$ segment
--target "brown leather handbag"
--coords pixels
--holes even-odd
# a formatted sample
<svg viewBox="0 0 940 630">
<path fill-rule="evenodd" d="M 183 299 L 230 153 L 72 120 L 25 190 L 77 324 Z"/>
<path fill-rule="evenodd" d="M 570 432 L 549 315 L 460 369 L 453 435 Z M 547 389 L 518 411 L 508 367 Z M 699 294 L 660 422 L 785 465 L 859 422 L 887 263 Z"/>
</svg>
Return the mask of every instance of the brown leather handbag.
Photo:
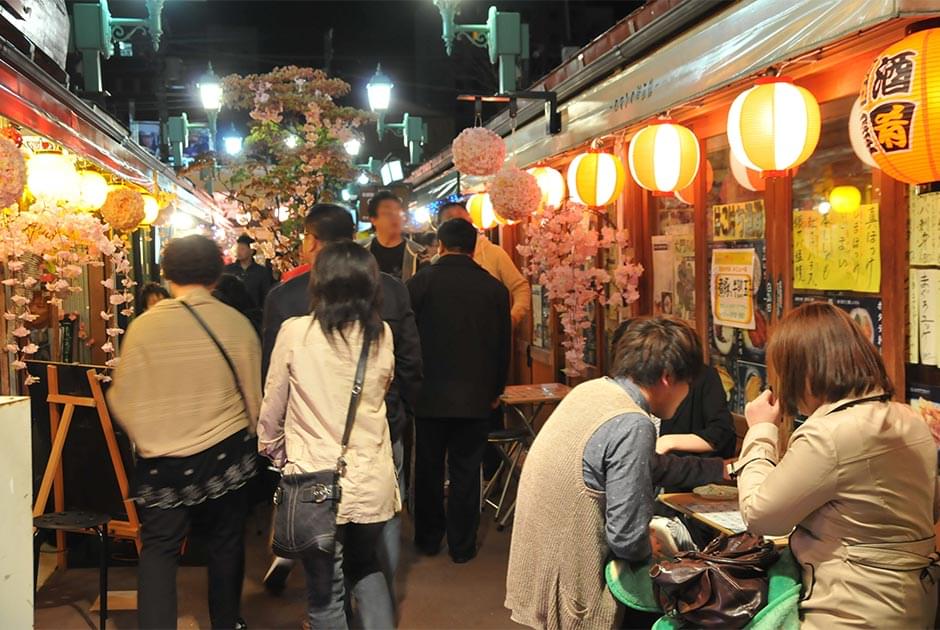
<svg viewBox="0 0 940 630">
<path fill-rule="evenodd" d="M 704 628 L 714 627 L 739 628 L 745 627 L 766 603 L 769 582 L 767 570 L 779 557 L 774 545 L 758 536 L 746 532 L 730 536 L 722 535 L 712 541 L 700 552 L 681 552 L 675 560 L 658 563 L 650 569 L 655 594 L 665 613 L 678 618 L 685 625 Z"/>
</svg>

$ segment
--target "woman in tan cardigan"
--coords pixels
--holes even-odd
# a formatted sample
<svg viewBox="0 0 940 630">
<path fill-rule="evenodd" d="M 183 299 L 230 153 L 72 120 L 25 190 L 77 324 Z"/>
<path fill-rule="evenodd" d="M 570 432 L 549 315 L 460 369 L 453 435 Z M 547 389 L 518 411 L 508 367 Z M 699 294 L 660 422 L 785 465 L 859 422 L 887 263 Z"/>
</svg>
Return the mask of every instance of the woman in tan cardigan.
<svg viewBox="0 0 940 630">
<path fill-rule="evenodd" d="M 344 458 L 347 464 L 337 515 L 336 551 L 334 558 L 316 550 L 302 560 L 307 577 L 309 622 L 312 628 L 346 628 L 345 586 L 348 582 L 363 629 L 394 627 L 394 619 L 388 586 L 378 564 L 377 547 L 384 524 L 401 509 L 384 398 L 394 372 L 393 339 L 388 325 L 382 322 L 379 312 L 379 271 L 373 255 L 352 241 L 331 243 L 318 253 L 311 279 L 313 315 L 286 320 L 278 334 L 266 382 L 258 430 L 260 450 L 287 474 L 309 473 L 334 468 L 340 455 L 347 411 L 360 352 L 367 339 L 372 344 L 359 403 Z"/>
<path fill-rule="evenodd" d="M 803 573 L 803 593 L 800 608 L 804 628 L 933 628 L 937 596 L 934 522 L 937 515 L 937 453 L 929 428 L 908 406 L 890 401 L 894 390 L 877 350 L 845 312 L 827 303 L 811 303 L 794 310 L 777 326 L 767 350 L 772 388 L 746 407 L 749 428 L 734 474 L 739 477 L 740 509 L 751 531 L 763 535 L 790 535 L 790 545 Z M 793 417 L 799 413 L 809 418 L 793 433 L 784 456 L 778 459 L 779 422 L 783 414 Z"/>
</svg>

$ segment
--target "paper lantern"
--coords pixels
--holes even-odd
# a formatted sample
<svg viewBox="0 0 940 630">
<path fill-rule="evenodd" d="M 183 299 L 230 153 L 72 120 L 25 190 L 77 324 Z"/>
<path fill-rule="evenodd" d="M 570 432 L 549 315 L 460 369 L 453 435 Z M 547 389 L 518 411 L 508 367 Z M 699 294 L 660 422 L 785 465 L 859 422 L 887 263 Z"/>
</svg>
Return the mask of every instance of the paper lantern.
<svg viewBox="0 0 940 630">
<path fill-rule="evenodd" d="M 467 209 L 471 216 L 472 223 L 479 229 L 489 229 L 495 226 L 497 222 L 489 194 L 485 193 L 478 193 L 471 196 L 467 203 Z"/>
<path fill-rule="evenodd" d="M 849 185 L 835 186 L 829 194 L 830 209 L 837 213 L 852 213 L 859 209 L 861 202 L 861 193 L 857 187 Z"/>
<path fill-rule="evenodd" d="M 737 183 L 747 190 L 755 192 L 761 192 L 765 190 L 766 184 L 759 171 L 747 168 L 736 157 L 733 151 L 729 153 L 729 163 L 731 171 Z"/>
<path fill-rule="evenodd" d="M 694 188 L 696 184 L 696 180 L 693 180 L 692 184 L 683 189 L 676 192 L 676 196 L 679 200 L 688 205 L 694 205 Z M 711 190 L 714 184 L 714 172 L 710 162 L 707 158 L 705 162 L 706 193 Z"/>
<path fill-rule="evenodd" d="M 109 190 L 107 180 L 98 172 L 87 170 L 83 170 L 78 172 L 78 188 L 79 192 L 77 205 L 79 209 L 88 212 L 94 212 L 101 208 L 105 201 Z"/>
<path fill-rule="evenodd" d="M 940 118 L 940 27 L 914 32 L 882 52 L 875 60 L 864 81 L 860 95 L 861 101 L 863 141 L 879 168 L 894 179 L 910 184 L 924 184 L 940 180 L 940 136 L 937 132 L 937 125 Z"/>
<path fill-rule="evenodd" d="M 154 196 L 150 194 L 143 194 L 144 208 L 144 217 L 140 224 L 145 225 L 152 225 L 158 218 L 160 211 L 160 204 Z"/>
<path fill-rule="evenodd" d="M 764 177 L 783 176 L 790 169 L 806 161 L 816 148 L 819 139 L 821 122 L 819 106 L 814 96 L 804 88 L 794 85 L 790 79 L 779 77 L 766 77 L 757 81 L 756 85 L 740 94 L 734 101 L 729 112 L 727 130 L 731 151 L 744 166 L 761 172 Z"/>
<path fill-rule="evenodd" d="M 692 131 L 667 119 L 662 119 L 641 129 L 631 140 L 628 151 L 628 160 L 630 171 L 634 179 L 640 186 L 657 194 L 669 194 L 687 187 L 692 184 L 698 171 L 700 159 L 699 141 Z"/>
<path fill-rule="evenodd" d="M 854 102 L 849 117 L 848 125 L 850 141 L 852 147 L 857 157 L 865 164 L 873 168 L 878 168 L 877 164 L 870 152 L 864 139 L 863 124 L 863 119 L 864 115 L 861 108 L 861 98 L 859 97 Z"/>
<path fill-rule="evenodd" d="M 574 201 L 583 205 L 595 208 L 605 206 L 615 201 L 622 191 L 625 180 L 625 172 L 621 160 L 612 154 L 595 150 L 591 150 L 586 153 L 578 155 L 569 166 L 567 173 L 568 186 L 570 195 Z"/>
<path fill-rule="evenodd" d="M 548 167 L 534 167 L 527 171 L 535 177 L 542 194 L 542 198 L 538 211 L 540 212 L 546 207 L 552 207 L 556 208 L 561 207 L 565 199 L 567 190 L 564 178 L 560 172 L 555 169 Z"/>
<path fill-rule="evenodd" d="M 37 153 L 30 158 L 27 165 L 28 170 L 27 183 L 29 190 L 37 199 L 44 198 L 60 203 L 77 202 L 79 198 L 80 183 L 79 176 L 73 164 L 67 157 L 60 153 Z"/>
</svg>

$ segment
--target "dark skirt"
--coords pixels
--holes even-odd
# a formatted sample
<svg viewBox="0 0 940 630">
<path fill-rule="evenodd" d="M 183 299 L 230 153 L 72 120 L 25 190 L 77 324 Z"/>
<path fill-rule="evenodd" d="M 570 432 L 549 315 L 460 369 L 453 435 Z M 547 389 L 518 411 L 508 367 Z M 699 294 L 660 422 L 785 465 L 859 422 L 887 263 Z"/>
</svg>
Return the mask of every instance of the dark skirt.
<svg viewBox="0 0 940 630">
<path fill-rule="evenodd" d="M 192 506 L 224 495 L 245 485 L 257 474 L 257 439 L 246 430 L 242 430 L 201 452 L 190 456 L 176 457 L 137 458 L 134 477 L 133 498 L 139 505 L 150 508 L 170 509 L 181 506 Z"/>
</svg>

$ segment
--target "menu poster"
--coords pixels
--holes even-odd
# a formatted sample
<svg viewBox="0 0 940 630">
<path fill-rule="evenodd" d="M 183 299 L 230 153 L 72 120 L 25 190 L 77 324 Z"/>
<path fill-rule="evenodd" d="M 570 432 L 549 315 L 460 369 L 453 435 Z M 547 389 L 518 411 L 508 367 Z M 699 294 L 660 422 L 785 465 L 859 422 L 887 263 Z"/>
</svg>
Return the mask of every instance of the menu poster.
<svg viewBox="0 0 940 630">
<path fill-rule="evenodd" d="M 912 408 L 927 422 L 935 436 L 935 441 L 940 434 L 940 387 L 913 383 L 909 383 L 907 390 L 907 398 Z"/>
<path fill-rule="evenodd" d="M 846 311 L 869 339 L 880 350 L 883 342 L 883 304 L 881 299 L 876 297 L 864 298 L 842 297 L 831 297 L 820 295 L 812 295 L 803 294 L 794 296 L 794 306 L 799 306 L 805 303 L 819 301 L 826 301 Z"/>
<path fill-rule="evenodd" d="M 909 272 L 908 294 L 909 298 L 908 311 L 909 320 L 908 325 L 909 337 L 909 353 L 908 362 L 914 364 L 919 363 L 920 359 L 919 334 L 919 307 L 918 292 L 916 289 L 919 270 L 912 267 Z"/>
<path fill-rule="evenodd" d="M 757 240 L 765 239 L 765 211 L 763 199 L 729 204 L 713 205 L 711 209 L 712 219 L 712 241 Z"/>
<path fill-rule="evenodd" d="M 675 257 L 673 246 L 673 237 L 665 235 L 653 235 L 652 240 L 653 292 L 653 314 L 672 314 L 674 301 Z"/>
<path fill-rule="evenodd" d="M 940 269 L 911 269 L 911 295 L 911 362 L 934 366 L 940 365 Z M 919 357 L 915 356 L 915 336 Z"/>
<path fill-rule="evenodd" d="M 670 230 L 671 234 L 652 236 L 653 288 L 653 314 L 669 314 L 691 322 L 694 318 L 695 300 L 695 270 L 694 235 L 688 230 Z"/>
<path fill-rule="evenodd" d="M 715 325 L 752 330 L 755 328 L 755 266 L 760 269 L 760 262 L 752 248 L 744 249 L 715 249 L 712 253 L 711 282 L 711 301 L 712 313 Z"/>
<path fill-rule="evenodd" d="M 687 232 L 683 234 L 676 234 L 673 238 L 675 260 L 674 297 L 674 315 L 683 320 L 693 321 L 695 316 L 695 249 L 694 234 Z"/>
<path fill-rule="evenodd" d="M 736 366 L 737 373 L 736 378 L 738 385 L 735 389 L 734 397 L 732 401 L 732 410 L 737 413 L 743 413 L 747 404 L 758 397 L 767 387 L 767 370 L 765 365 L 741 361 L 737 361 Z"/>
<path fill-rule="evenodd" d="M 793 267 L 794 289 L 853 291 L 875 293 L 880 291 L 881 267 L 879 209 L 877 204 L 862 205 L 856 212 L 840 213 L 832 212 L 821 214 L 814 210 L 793 212 Z"/>
<path fill-rule="evenodd" d="M 916 194 L 917 187 L 912 185 L 909 197 L 909 225 L 910 265 L 940 266 L 940 193 Z"/>
</svg>

